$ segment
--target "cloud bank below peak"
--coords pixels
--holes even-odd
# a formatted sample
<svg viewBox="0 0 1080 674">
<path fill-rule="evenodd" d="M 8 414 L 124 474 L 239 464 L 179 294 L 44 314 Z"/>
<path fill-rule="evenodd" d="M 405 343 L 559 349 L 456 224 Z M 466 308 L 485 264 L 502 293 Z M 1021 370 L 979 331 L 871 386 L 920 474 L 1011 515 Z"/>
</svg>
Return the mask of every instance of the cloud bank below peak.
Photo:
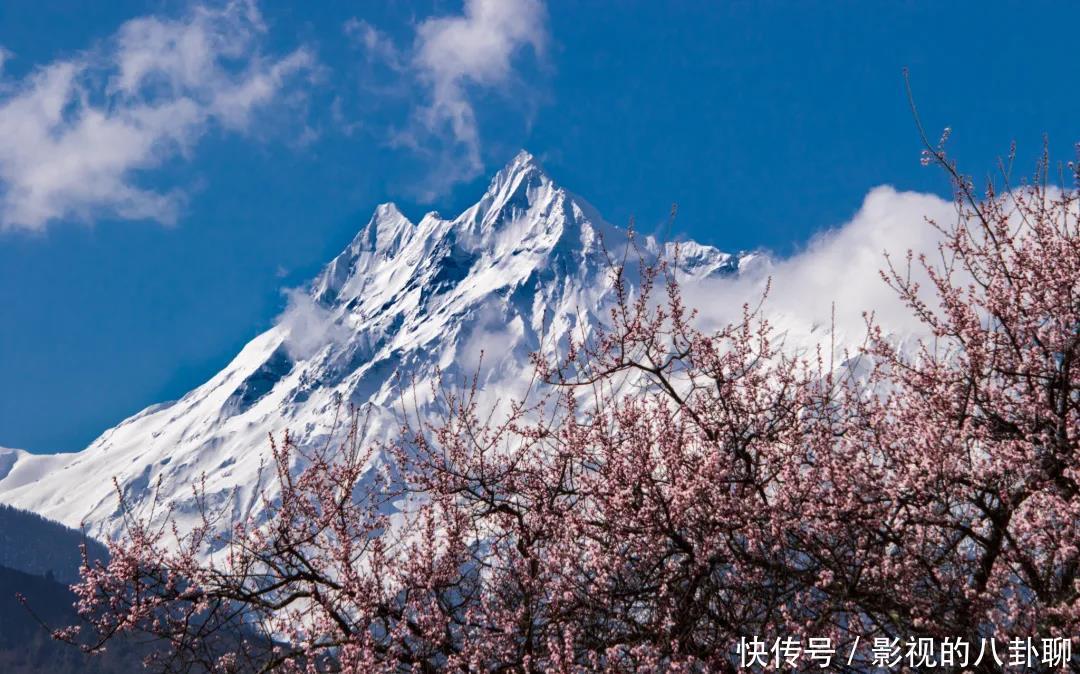
<svg viewBox="0 0 1080 674">
<path fill-rule="evenodd" d="M 923 336 L 925 329 L 880 276 L 889 264 L 886 255 L 903 270 L 907 251 L 926 254 L 933 260 L 941 240 L 940 232 L 927 223 L 928 218 L 944 225 L 956 220 L 955 204 L 932 194 L 899 191 L 888 185 L 869 190 L 860 208 L 848 222 L 816 235 L 802 251 L 783 259 L 758 258 L 736 277 L 710 280 L 684 288 L 688 305 L 700 308 L 705 327 L 715 327 L 738 319 L 744 303 L 756 306 L 768 286 L 768 295 L 762 307 L 769 321 L 796 349 L 828 344 L 831 330 L 839 346 L 853 347 L 861 343 L 866 333 L 866 313 L 872 314 L 874 322 L 891 334 L 915 337 Z M 916 264 L 911 274 L 929 292 L 924 273 Z"/>
<path fill-rule="evenodd" d="M 133 220 L 154 220 L 168 225 L 176 220 L 185 199 L 181 189 L 160 190 L 142 185 L 140 178 L 174 158 L 190 159 L 199 140 L 213 129 L 242 134 L 250 133 L 255 116 L 272 102 L 279 102 L 296 81 L 316 70 L 316 60 L 310 49 L 300 48 L 283 55 L 265 54 L 262 45 L 266 27 L 253 1 L 235 0 L 220 6 L 195 5 L 180 19 L 151 15 L 128 20 L 99 47 L 36 68 L 18 82 L 0 78 L 0 229 L 42 230 L 58 219 L 91 220 L 102 215 Z"/>
</svg>

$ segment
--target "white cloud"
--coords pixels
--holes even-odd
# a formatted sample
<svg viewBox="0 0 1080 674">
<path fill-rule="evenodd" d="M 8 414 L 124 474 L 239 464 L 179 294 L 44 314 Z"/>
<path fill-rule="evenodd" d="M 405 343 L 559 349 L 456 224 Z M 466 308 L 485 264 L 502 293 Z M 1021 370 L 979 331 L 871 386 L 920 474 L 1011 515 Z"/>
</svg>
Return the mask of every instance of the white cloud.
<svg viewBox="0 0 1080 674">
<path fill-rule="evenodd" d="M 715 280 L 684 288 L 688 305 L 700 308 L 706 328 L 737 319 L 743 303 L 757 304 L 769 280 L 772 285 L 764 307 L 767 318 L 786 336 L 788 343 L 800 348 L 827 343 L 834 306 L 837 345 L 858 345 L 865 334 L 864 311 L 873 312 L 876 322 L 889 332 L 905 335 L 920 335 L 922 328 L 878 274 L 887 267 L 886 252 L 896 265 L 904 266 L 908 249 L 934 257 L 941 235 L 924 220 L 929 217 L 944 225 L 956 220 L 954 203 L 929 194 L 901 192 L 886 186 L 871 190 L 853 219 L 841 227 L 818 234 L 803 251 L 783 260 L 750 265 L 738 278 Z M 914 268 L 912 277 L 921 278 L 921 272 Z"/>
<path fill-rule="evenodd" d="M 402 61 L 402 54 L 390 37 L 366 21 L 354 17 L 346 21 L 344 25 L 344 31 L 346 35 L 366 51 L 368 55 L 376 59 L 396 71 L 401 71 L 405 69 L 405 65 Z"/>
<path fill-rule="evenodd" d="M 309 358 L 328 345 L 343 343 L 348 340 L 350 333 L 347 327 L 337 322 L 333 313 L 313 300 L 310 294 L 299 289 L 286 290 L 287 300 L 286 308 L 275 322 L 284 330 L 284 344 L 289 355 L 296 360 Z"/>
<path fill-rule="evenodd" d="M 470 168 L 478 172 L 483 168 L 479 153 L 479 140 L 474 109 L 467 92 L 467 86 L 497 87 L 509 81 L 512 75 L 512 57 L 521 47 L 530 46 L 538 55 L 543 53 L 547 39 L 544 6 L 537 0 L 467 0 L 464 16 L 428 19 L 417 28 L 416 52 L 413 61 L 423 80 L 431 87 L 431 103 L 421 112 L 424 123 L 433 132 L 448 126 L 454 138 L 465 149 L 465 158 Z"/>
<path fill-rule="evenodd" d="M 506 315 L 495 306 L 491 305 L 481 309 L 469 331 L 462 339 L 456 351 L 454 363 L 462 374 L 467 377 L 479 374 L 484 377 L 491 376 L 493 367 L 503 369 L 508 358 L 518 365 L 525 354 L 515 353 L 515 348 L 521 343 L 524 332 L 524 326 L 520 316 L 516 316 L 508 322 Z"/>
<path fill-rule="evenodd" d="M 35 70 L 19 82 L 4 82 L 0 92 L 0 228 L 44 229 L 50 221 L 63 218 L 89 219 L 102 213 L 128 219 L 150 219 L 169 224 L 175 220 L 185 197 L 178 189 L 162 192 L 138 185 L 139 174 L 178 156 L 188 158 L 198 140 L 214 128 L 241 133 L 249 132 L 254 114 L 280 97 L 293 78 L 312 71 L 316 59 L 304 48 L 276 58 L 263 54 L 260 43 L 266 29 L 252 1 L 235 0 L 218 7 L 196 6 L 184 18 L 141 17 L 126 22 L 103 46 L 65 60 L 58 60 Z"/>
<path fill-rule="evenodd" d="M 515 60 L 520 53 L 530 50 L 538 58 L 543 58 L 549 40 L 546 8 L 541 0 L 465 0 L 462 15 L 428 18 L 418 24 L 414 42 L 408 49 L 399 49 L 388 36 L 366 22 L 353 19 L 346 24 L 345 31 L 374 58 L 388 66 L 397 76 L 411 78 L 423 89 L 425 101 L 415 109 L 412 124 L 394 135 L 394 143 L 436 158 L 438 164 L 423 198 L 432 199 L 454 183 L 474 178 L 482 172 L 481 140 L 476 111 L 476 94 L 485 91 L 503 92 L 520 81 Z"/>
</svg>

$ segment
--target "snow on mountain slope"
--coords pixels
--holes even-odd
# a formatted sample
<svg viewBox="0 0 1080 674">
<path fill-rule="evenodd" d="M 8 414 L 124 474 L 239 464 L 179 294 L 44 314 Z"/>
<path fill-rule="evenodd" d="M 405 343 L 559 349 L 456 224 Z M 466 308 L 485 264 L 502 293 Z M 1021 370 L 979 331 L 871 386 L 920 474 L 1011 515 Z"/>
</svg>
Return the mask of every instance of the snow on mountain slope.
<svg viewBox="0 0 1080 674">
<path fill-rule="evenodd" d="M 16 463 L 28 455 L 25 451 L 4 447 L 0 447 L 0 480 L 4 480 L 14 467 Z"/>
<path fill-rule="evenodd" d="M 527 355 L 597 317 L 610 299 L 609 261 L 626 242 L 625 232 L 605 222 L 588 204 L 555 184 L 525 151 L 496 175 L 481 200 L 451 221 L 431 212 L 413 224 L 392 204 L 383 204 L 343 252 L 331 261 L 305 292 L 295 292 L 279 323 L 250 342 L 221 372 L 177 401 L 152 406 L 106 431 L 81 453 L 40 456 L 0 449 L 0 500 L 77 527 L 84 520 L 93 536 L 114 536 L 120 525 L 114 482 L 134 503 L 146 505 L 160 479 L 160 496 L 171 502 L 180 518 L 195 516 L 190 485 L 204 475 L 212 503 L 225 505 L 236 518 L 257 505 L 259 466 L 268 454 L 267 434 L 289 430 L 302 445 L 326 442 L 334 430 L 334 413 L 344 404 L 373 404 L 369 434 L 385 437 L 399 428 L 392 408 L 399 393 L 397 373 L 416 383 L 421 411 L 431 408 L 429 383 L 438 369 L 459 381 L 475 372 L 483 354 L 480 384 L 490 396 L 519 394 L 531 373 Z M 690 280 L 737 272 L 739 258 L 690 242 L 682 247 L 681 266 Z M 655 242 L 644 242 L 656 253 Z"/>
</svg>

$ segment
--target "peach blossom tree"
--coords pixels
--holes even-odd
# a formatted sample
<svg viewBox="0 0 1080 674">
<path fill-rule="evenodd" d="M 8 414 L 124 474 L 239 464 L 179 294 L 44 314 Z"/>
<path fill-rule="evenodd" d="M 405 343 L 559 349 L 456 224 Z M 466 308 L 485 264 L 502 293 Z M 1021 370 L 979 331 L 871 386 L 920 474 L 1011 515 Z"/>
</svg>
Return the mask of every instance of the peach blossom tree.
<svg viewBox="0 0 1080 674">
<path fill-rule="evenodd" d="M 632 289 L 618 267 L 613 274 L 616 301 L 607 320 L 557 358 L 534 356 L 540 391 L 497 418 L 479 406 L 475 389 L 440 389 L 446 416 L 409 421 L 391 446 L 367 445 L 357 423 L 340 446 L 302 450 L 287 436 L 272 446 L 277 492 L 265 499 L 260 516 L 217 535 L 215 513 L 207 507 L 202 525 L 183 532 L 131 514 L 107 564 L 87 565 L 77 590 L 83 623 L 57 635 L 96 651 L 117 634 L 146 633 L 162 644 L 150 664 L 159 670 L 326 672 L 735 672 L 740 641 L 748 636 L 829 637 L 838 650 L 876 638 L 1070 636 L 1080 627 L 1077 599 L 1080 560 L 1080 234 L 1076 187 L 1049 187 L 1045 160 L 1033 182 L 977 191 L 939 147 L 929 147 L 925 159 L 946 169 L 956 191 L 957 220 L 938 224 L 941 248 L 888 263 L 883 276 L 927 330 L 928 338 L 905 348 L 870 320 L 866 343 L 837 366 L 829 348 L 795 354 L 784 348 L 761 308 L 744 307 L 742 319 L 713 332 L 700 331 L 673 277 L 678 258 L 647 269 Z M 835 670 L 867 671 L 866 653 L 834 663 Z"/>
</svg>

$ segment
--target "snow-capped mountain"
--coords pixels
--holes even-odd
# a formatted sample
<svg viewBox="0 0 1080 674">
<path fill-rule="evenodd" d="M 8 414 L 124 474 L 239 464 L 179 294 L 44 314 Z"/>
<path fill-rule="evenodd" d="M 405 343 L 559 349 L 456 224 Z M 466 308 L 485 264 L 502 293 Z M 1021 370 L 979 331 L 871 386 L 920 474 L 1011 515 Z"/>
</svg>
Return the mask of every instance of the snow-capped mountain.
<svg viewBox="0 0 1080 674">
<path fill-rule="evenodd" d="M 398 428 L 394 410 L 400 381 L 413 382 L 421 411 L 431 405 L 429 384 L 438 369 L 458 381 L 479 371 L 481 388 L 490 396 L 519 394 L 531 371 L 528 354 L 600 318 L 611 297 L 609 260 L 626 244 L 626 232 L 604 222 L 590 205 L 554 183 L 528 153 L 523 152 L 496 175 L 480 201 L 450 221 L 430 212 L 414 224 L 392 204 L 383 204 L 349 244 L 304 291 L 295 292 L 277 325 L 250 341 L 221 372 L 177 401 L 153 405 L 105 432 L 87 448 L 74 454 L 38 455 L 0 449 L 0 500 L 73 526 L 85 521 L 91 534 L 107 538 L 121 527 L 114 482 L 134 504 L 146 504 L 160 483 L 159 497 L 171 502 L 179 516 L 193 515 L 191 484 L 205 474 L 207 494 L 239 516 L 257 504 L 259 466 L 268 454 L 268 434 L 289 430 L 301 445 L 326 442 L 334 430 L 335 412 L 345 405 L 372 405 L 368 433 L 385 436 Z M 736 273 L 741 259 L 707 246 L 684 242 L 679 263 L 688 280 Z M 646 239 L 644 246 L 656 254 L 658 244 Z"/>
</svg>

